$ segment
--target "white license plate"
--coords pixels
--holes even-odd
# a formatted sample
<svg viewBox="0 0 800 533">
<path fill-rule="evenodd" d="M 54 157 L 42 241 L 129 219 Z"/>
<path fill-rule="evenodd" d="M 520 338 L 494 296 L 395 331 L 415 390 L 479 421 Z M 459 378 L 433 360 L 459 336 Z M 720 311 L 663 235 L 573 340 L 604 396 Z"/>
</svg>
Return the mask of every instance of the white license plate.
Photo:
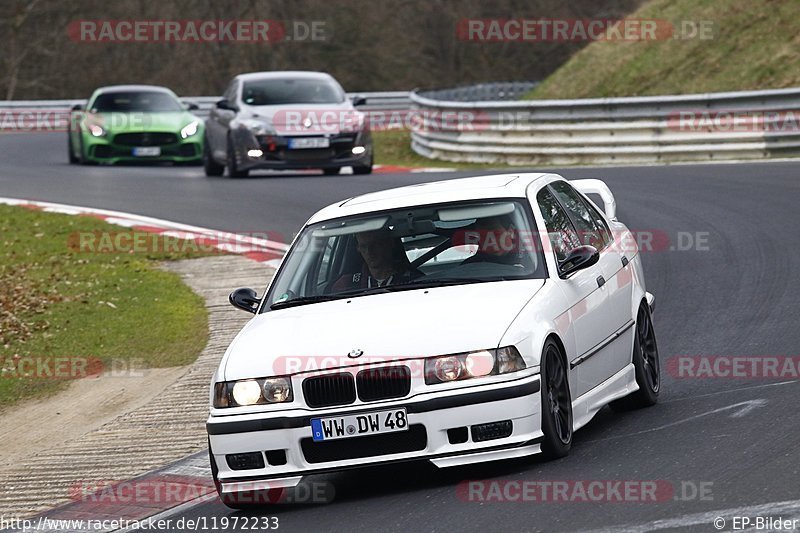
<svg viewBox="0 0 800 533">
<path fill-rule="evenodd" d="M 323 137 L 306 137 L 302 138 L 290 138 L 288 145 L 290 149 L 326 148 L 330 146 L 330 139 Z"/>
<path fill-rule="evenodd" d="M 161 156 L 161 148 L 157 146 L 153 147 L 135 147 L 132 152 L 134 156 L 140 157 L 155 156 Z"/>
<path fill-rule="evenodd" d="M 312 437 L 314 441 L 325 441 L 383 433 L 399 432 L 408 430 L 408 422 L 405 408 L 336 417 L 311 419 Z"/>
</svg>

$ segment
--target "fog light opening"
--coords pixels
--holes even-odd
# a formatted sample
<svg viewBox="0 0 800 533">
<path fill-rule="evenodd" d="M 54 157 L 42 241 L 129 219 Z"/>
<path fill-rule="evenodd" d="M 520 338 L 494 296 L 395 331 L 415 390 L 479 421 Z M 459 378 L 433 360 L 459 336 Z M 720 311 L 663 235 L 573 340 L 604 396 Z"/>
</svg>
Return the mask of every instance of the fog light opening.
<svg viewBox="0 0 800 533">
<path fill-rule="evenodd" d="M 263 153 L 263 151 L 259 149 L 252 149 L 247 151 L 247 156 L 253 158 L 257 158 L 262 157 Z"/>
<path fill-rule="evenodd" d="M 261 452 L 247 452 L 249 453 L 227 454 L 226 457 L 226 461 L 232 470 L 244 470 L 261 469 L 265 468 L 264 458 Z"/>
<path fill-rule="evenodd" d="M 356 146 L 352 148 L 352 153 L 355 155 L 360 155 L 366 152 L 366 147 L 362 146 Z"/>
<path fill-rule="evenodd" d="M 468 442 L 468 431 L 467 427 L 459 427 L 457 428 L 451 428 L 447 430 L 448 440 L 450 444 L 460 444 Z"/>
<path fill-rule="evenodd" d="M 287 459 L 286 450 L 281 449 L 279 450 L 270 450 L 265 452 L 268 464 L 272 466 L 281 466 L 287 464 Z"/>
<path fill-rule="evenodd" d="M 510 419 L 504 421 L 500 421 L 471 426 L 472 441 L 476 442 L 480 442 L 510 437 L 513 432 L 513 423 Z"/>
</svg>

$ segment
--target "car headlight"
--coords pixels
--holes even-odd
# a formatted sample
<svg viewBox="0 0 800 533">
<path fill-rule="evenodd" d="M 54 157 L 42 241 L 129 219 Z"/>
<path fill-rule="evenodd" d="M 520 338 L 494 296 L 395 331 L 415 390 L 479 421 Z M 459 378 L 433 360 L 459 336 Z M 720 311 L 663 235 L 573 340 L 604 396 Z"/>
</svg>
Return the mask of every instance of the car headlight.
<svg viewBox="0 0 800 533">
<path fill-rule="evenodd" d="M 266 135 L 272 133 L 268 125 L 261 121 L 257 120 L 249 119 L 245 119 L 240 122 L 241 127 L 248 129 L 255 135 Z"/>
<path fill-rule="evenodd" d="M 293 392 L 290 377 L 274 377 L 270 378 L 251 379 L 227 382 L 217 382 L 214 386 L 214 399 L 213 404 L 215 408 L 220 408 L 290 402 L 293 401 Z"/>
<path fill-rule="evenodd" d="M 105 135 L 106 131 L 100 126 L 96 124 L 87 124 L 86 126 L 92 136 L 96 137 L 100 137 Z"/>
<path fill-rule="evenodd" d="M 198 131 L 200 122 L 196 120 L 183 127 L 180 131 L 181 138 L 185 139 L 196 134 Z"/>
<path fill-rule="evenodd" d="M 286 378 L 272 378 L 264 380 L 262 387 L 263 397 L 270 403 L 278 403 L 290 401 L 292 397 L 292 392 L 291 381 Z"/>
<path fill-rule="evenodd" d="M 526 368 L 524 361 L 515 346 L 509 346 L 498 349 L 484 350 L 451 355 L 425 358 L 425 382 L 429 385 L 479 377 L 502 374 L 518 371 Z"/>
</svg>

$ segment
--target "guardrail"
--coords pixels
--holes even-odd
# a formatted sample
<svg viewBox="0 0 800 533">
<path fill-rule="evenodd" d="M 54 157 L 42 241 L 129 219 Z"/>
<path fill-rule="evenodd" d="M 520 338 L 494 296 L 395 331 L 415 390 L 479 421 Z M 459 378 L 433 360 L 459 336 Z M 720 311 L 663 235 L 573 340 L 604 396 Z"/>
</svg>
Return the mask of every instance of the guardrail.
<svg viewBox="0 0 800 533">
<path fill-rule="evenodd" d="M 412 113 L 418 116 L 412 123 L 412 150 L 429 158 L 458 162 L 503 163 L 518 165 L 629 164 L 661 162 L 754 159 L 800 156 L 800 88 L 789 89 L 666 96 L 567 100 L 483 101 L 468 102 L 442 99 L 435 93 L 411 92 Z"/>
<path fill-rule="evenodd" d="M 426 91 L 425 95 L 429 98 L 436 100 L 461 101 L 495 101 L 518 100 L 538 85 L 538 82 L 532 81 L 518 81 L 514 82 L 501 82 L 481 83 L 459 87 Z"/>
<path fill-rule="evenodd" d="M 0 112 L 47 111 L 51 111 L 58 120 L 67 120 L 71 108 L 77 104 L 86 105 L 87 99 L 65 99 L 63 100 L 0 101 Z M 365 92 L 347 93 L 350 98 L 358 96 L 366 99 L 366 103 L 357 109 L 367 111 L 383 111 L 406 110 L 410 107 L 409 92 L 405 91 L 393 91 L 389 92 Z M 197 104 L 199 109 L 193 112 L 197 117 L 206 118 L 214 103 L 219 100 L 222 96 L 186 96 L 179 99 L 186 103 L 191 102 Z"/>
</svg>

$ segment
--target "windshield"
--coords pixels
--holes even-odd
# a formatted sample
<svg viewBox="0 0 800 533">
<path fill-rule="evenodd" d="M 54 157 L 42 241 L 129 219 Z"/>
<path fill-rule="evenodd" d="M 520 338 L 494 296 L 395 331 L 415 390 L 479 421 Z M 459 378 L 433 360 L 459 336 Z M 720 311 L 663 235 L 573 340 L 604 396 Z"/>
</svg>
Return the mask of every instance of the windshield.
<svg viewBox="0 0 800 533">
<path fill-rule="evenodd" d="M 90 108 L 95 112 L 182 112 L 183 108 L 178 100 L 169 93 L 158 91 L 128 91 L 124 92 L 111 92 L 98 95 Z"/>
<path fill-rule="evenodd" d="M 293 246 L 269 291 L 264 310 L 291 305 L 370 293 L 436 286 L 547 277 L 540 246 L 536 245 L 533 239 L 536 234 L 534 224 L 524 203 L 516 200 L 493 200 L 409 208 L 327 221 L 306 227 Z"/>
<path fill-rule="evenodd" d="M 263 79 L 244 82 L 242 92 L 242 101 L 248 105 L 257 106 L 295 104 L 332 104 L 345 102 L 345 92 L 335 82 L 325 79 Z"/>
</svg>

